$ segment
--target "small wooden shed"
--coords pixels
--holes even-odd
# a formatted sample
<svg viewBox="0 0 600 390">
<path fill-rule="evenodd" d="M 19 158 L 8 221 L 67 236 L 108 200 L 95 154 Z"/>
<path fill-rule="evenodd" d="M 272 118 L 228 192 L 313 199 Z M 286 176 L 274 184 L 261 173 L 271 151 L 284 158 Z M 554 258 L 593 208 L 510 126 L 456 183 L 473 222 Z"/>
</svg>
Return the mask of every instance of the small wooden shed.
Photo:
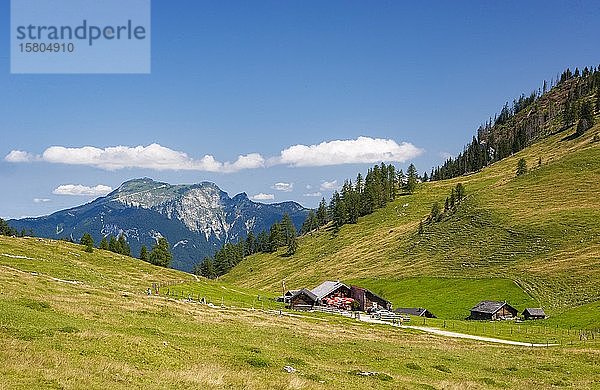
<svg viewBox="0 0 600 390">
<path fill-rule="evenodd" d="M 290 301 L 289 308 L 296 310 L 310 310 L 314 307 L 317 302 L 317 298 L 315 294 L 314 294 L 309 290 L 305 289 L 301 289 L 296 292 L 292 297 L 291 295 Z"/>
<path fill-rule="evenodd" d="M 502 302 L 494 301 L 482 301 L 472 308 L 469 319 L 476 320 L 498 320 L 513 319 L 517 317 L 518 313 L 517 309 L 509 305 L 506 301 Z"/>
<path fill-rule="evenodd" d="M 358 302 L 358 310 L 363 311 L 368 311 L 372 310 L 379 309 L 391 310 L 392 306 L 391 302 L 379 296 L 371 291 L 367 289 L 356 286 L 351 286 L 351 298 Z"/>
<path fill-rule="evenodd" d="M 541 308 L 527 308 L 523 311 L 522 315 L 526 320 L 530 320 L 545 319 L 546 315 L 543 309 Z"/>
</svg>

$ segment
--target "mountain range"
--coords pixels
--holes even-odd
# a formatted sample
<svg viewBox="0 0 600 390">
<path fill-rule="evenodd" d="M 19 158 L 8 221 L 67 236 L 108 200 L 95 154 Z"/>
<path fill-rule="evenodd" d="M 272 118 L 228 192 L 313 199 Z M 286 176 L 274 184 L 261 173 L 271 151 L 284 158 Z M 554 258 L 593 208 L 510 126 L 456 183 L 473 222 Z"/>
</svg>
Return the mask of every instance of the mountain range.
<svg viewBox="0 0 600 390">
<path fill-rule="evenodd" d="M 212 254 L 227 242 L 233 242 L 246 237 L 249 232 L 259 233 L 281 219 L 285 214 L 289 214 L 298 229 L 307 216 L 308 210 L 296 202 L 265 204 L 254 202 L 244 193 L 231 197 L 214 183 L 206 182 L 190 185 L 173 185 L 145 178 L 127 181 L 114 191 L 87 204 L 53 213 L 47 216 L 7 221 L 11 226 L 19 231 L 33 231 L 34 236 L 57 239 L 66 238 L 78 241 L 85 232 L 90 233 L 97 244 L 104 237 L 124 234 L 132 250 L 132 255 L 138 255 L 143 244 L 150 248 L 161 237 L 165 236 L 171 245 L 174 258 L 172 268 L 190 272 L 195 263 Z"/>
</svg>

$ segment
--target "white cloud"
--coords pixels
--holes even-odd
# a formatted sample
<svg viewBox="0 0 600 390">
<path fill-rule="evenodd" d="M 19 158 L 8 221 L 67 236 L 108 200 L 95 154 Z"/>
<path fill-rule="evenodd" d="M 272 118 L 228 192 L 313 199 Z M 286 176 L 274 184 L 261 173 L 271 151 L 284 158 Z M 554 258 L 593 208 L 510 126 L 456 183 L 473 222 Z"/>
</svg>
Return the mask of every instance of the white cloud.
<svg viewBox="0 0 600 390">
<path fill-rule="evenodd" d="M 314 192 L 312 193 L 306 193 L 302 195 L 305 197 L 322 197 L 322 193 L 320 192 Z"/>
<path fill-rule="evenodd" d="M 66 184 L 68 185 L 59 185 L 57 188 L 53 190 L 53 194 L 58 195 L 86 196 L 102 196 L 106 195 L 112 191 L 111 187 L 104 185 L 97 185 L 92 187 L 81 185 Z"/>
<path fill-rule="evenodd" d="M 333 191 L 339 189 L 340 187 L 337 182 L 337 180 L 332 180 L 334 181 L 326 182 L 328 181 L 323 181 L 320 186 L 320 190 L 323 191 Z"/>
<path fill-rule="evenodd" d="M 35 203 L 46 203 L 51 201 L 51 199 L 45 198 L 34 198 L 33 201 Z"/>
<path fill-rule="evenodd" d="M 13 150 L 5 157 L 5 161 L 15 163 L 26 162 L 30 162 L 35 160 L 36 158 L 35 156 L 25 151 Z"/>
<path fill-rule="evenodd" d="M 249 197 L 253 200 L 263 201 L 268 200 L 274 200 L 274 196 L 275 195 L 271 194 L 260 193 Z"/>
<path fill-rule="evenodd" d="M 294 145 L 282 151 L 279 157 L 272 160 L 270 164 L 283 164 L 296 167 L 323 166 L 362 163 L 393 162 L 404 162 L 420 155 L 423 151 L 410 143 L 404 142 L 400 144 L 391 139 L 376 139 L 368 137 L 360 137 L 354 140 L 337 140 L 321 143 L 317 145 Z"/>
<path fill-rule="evenodd" d="M 35 155 L 25 151 L 14 150 L 4 157 L 6 162 L 18 163 L 40 161 L 49 163 L 90 166 L 111 171 L 128 168 L 135 168 L 159 170 L 187 170 L 228 173 L 277 165 L 285 165 L 293 167 L 302 167 L 384 162 L 404 162 L 421 154 L 423 151 L 410 143 L 404 142 L 398 144 L 394 140 L 365 137 L 360 137 L 353 140 L 335 140 L 321 143 L 317 145 L 295 145 L 281 151 L 279 156 L 266 159 L 259 153 L 252 153 L 238 156 L 236 160 L 223 162 L 216 160 L 214 156 L 208 154 L 198 159 L 190 157 L 187 153 L 170 149 L 155 143 L 145 146 L 117 146 L 102 148 L 87 146 L 76 148 L 69 148 L 62 146 L 51 146 L 40 155 Z"/>
<path fill-rule="evenodd" d="M 271 188 L 278 191 L 287 192 L 291 192 L 293 189 L 293 185 L 295 184 L 291 183 L 279 182 L 280 183 L 275 183 Z"/>
<path fill-rule="evenodd" d="M 173 150 L 158 144 L 151 144 L 147 146 L 138 146 L 134 147 L 122 146 L 108 147 L 103 149 L 91 146 L 86 146 L 78 148 L 69 148 L 61 146 L 53 146 L 48 148 L 39 156 L 35 156 L 28 152 L 13 150 L 5 157 L 5 161 L 13 163 L 39 161 L 61 164 L 90 166 L 107 170 L 115 170 L 127 168 L 138 168 L 158 170 L 193 170 L 213 172 L 234 172 L 245 169 L 265 167 L 265 160 L 260 154 L 254 153 L 238 156 L 235 162 L 220 162 L 210 155 L 206 155 L 200 159 L 193 159 L 183 152 Z"/>
<path fill-rule="evenodd" d="M 309 190 L 313 189 L 312 188 L 312 187 L 309 183 L 307 186 L 306 184 L 306 189 Z"/>
<path fill-rule="evenodd" d="M 223 164 L 221 171 L 228 172 L 236 172 L 241 170 L 250 169 L 261 168 L 265 166 L 265 160 L 262 155 L 256 153 L 252 153 L 247 155 L 240 155 L 234 163 L 227 162 Z"/>
</svg>

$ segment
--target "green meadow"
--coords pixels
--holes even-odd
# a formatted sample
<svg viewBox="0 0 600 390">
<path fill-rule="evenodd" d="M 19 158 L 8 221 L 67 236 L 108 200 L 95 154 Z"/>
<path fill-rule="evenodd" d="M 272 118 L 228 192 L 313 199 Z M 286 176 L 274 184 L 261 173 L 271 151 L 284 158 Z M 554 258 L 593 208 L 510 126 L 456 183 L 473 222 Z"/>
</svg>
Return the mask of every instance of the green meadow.
<svg viewBox="0 0 600 390">
<path fill-rule="evenodd" d="M 301 238 L 298 253 L 286 258 L 283 253 L 251 255 L 220 280 L 211 281 L 100 250 L 87 254 L 80 245 L 43 239 L 0 237 L 0 388 L 55 388 L 96 389 L 115 388 L 292 389 L 352 388 L 377 389 L 599 388 L 600 384 L 600 228 L 600 144 L 590 140 L 600 129 L 598 125 L 581 138 L 563 141 L 565 134 L 557 134 L 475 174 L 443 182 L 421 184 L 414 194 L 401 196 L 396 201 L 336 233 L 325 228 Z M 438 336 L 411 329 L 368 323 L 321 313 L 290 313 L 273 299 L 281 293 L 283 279 L 288 288 L 313 287 L 328 278 L 366 287 L 392 301 L 395 307 L 427 307 L 438 319 L 411 318 L 410 324 L 503 339 L 557 345 L 539 348 L 514 346 Z M 550 316 L 544 321 L 494 323 L 465 321 L 471 307 L 483 299 L 506 300 L 521 311 L 526 307 L 543 307 Z M 466 185 L 467 197 L 456 211 L 434 224 L 426 224 L 422 235 L 417 232 L 418 223 L 426 218 L 434 201 L 442 202 L 458 181 Z M 519 179 L 514 176 L 517 160 L 524 157 L 531 171 Z M 160 285 L 159 295 L 146 293 L 153 285 Z"/>
<path fill-rule="evenodd" d="M 595 388 L 600 380 L 598 366 L 599 350 L 597 342 L 565 344 L 558 347 L 534 349 L 447 338 L 381 325 L 363 323 L 337 316 L 296 313 L 280 315 L 278 311 L 258 307 L 254 290 L 218 281 L 195 281 L 190 275 L 149 265 L 140 261 L 98 250 L 88 254 L 78 245 L 46 240 L 0 237 L 0 337 L 3 347 L 0 351 L 2 388 L 178 388 L 237 389 L 406 388 L 552 388 L 556 387 Z M 195 294 L 225 301 L 225 308 L 217 301 L 213 307 L 188 301 L 192 288 Z M 169 296 L 162 287 L 161 294 L 148 296 L 145 290 L 154 283 L 168 285 Z M 287 365 L 297 370 L 289 374 L 282 369 Z M 227 300 L 239 302 L 237 307 L 227 306 Z M 373 376 L 360 376 L 358 372 L 373 372 Z M 273 295 L 265 294 L 260 299 L 268 301 Z M 441 284 L 432 279 L 431 285 Z"/>
</svg>

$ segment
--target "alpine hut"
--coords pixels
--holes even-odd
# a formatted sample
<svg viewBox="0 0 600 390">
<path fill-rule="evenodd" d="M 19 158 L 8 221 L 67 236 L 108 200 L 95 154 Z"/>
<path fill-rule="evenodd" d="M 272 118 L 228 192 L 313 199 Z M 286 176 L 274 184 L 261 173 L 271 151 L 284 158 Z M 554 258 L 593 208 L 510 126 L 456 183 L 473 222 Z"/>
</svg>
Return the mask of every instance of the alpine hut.
<svg viewBox="0 0 600 390">
<path fill-rule="evenodd" d="M 518 311 L 506 302 L 490 301 L 482 301 L 475 306 L 471 309 L 471 313 L 468 319 L 477 320 L 497 320 L 512 319 L 517 317 Z"/>
</svg>

